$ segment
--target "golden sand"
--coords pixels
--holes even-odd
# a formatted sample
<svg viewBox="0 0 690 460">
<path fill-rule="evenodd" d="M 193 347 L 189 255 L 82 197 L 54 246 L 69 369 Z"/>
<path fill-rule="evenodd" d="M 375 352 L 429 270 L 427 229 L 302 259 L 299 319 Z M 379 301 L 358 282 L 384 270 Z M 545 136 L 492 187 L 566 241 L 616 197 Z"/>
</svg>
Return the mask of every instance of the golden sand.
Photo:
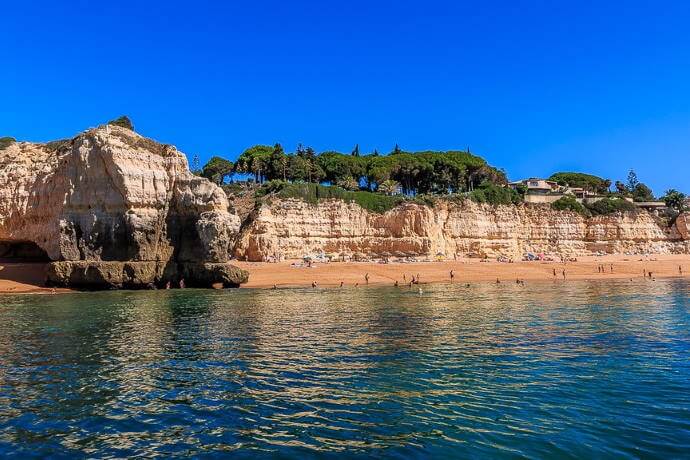
<svg viewBox="0 0 690 460">
<path fill-rule="evenodd" d="M 250 271 L 249 282 L 242 287 L 251 288 L 292 287 L 307 287 L 315 283 L 320 287 L 338 287 L 342 281 L 345 286 L 386 285 L 393 285 L 396 281 L 401 285 L 409 283 L 414 275 L 422 284 L 451 282 L 450 271 L 454 272 L 453 283 L 494 282 L 498 279 L 502 282 L 556 280 L 560 282 L 574 280 L 623 279 L 643 280 L 644 273 L 652 272 L 652 278 L 683 277 L 690 275 L 690 255 L 669 255 L 639 256 L 610 255 L 598 257 L 581 257 L 575 262 L 564 263 L 536 261 L 507 263 L 492 261 L 484 262 L 474 259 L 436 262 L 395 263 L 390 264 L 347 262 L 315 263 L 312 267 L 291 265 L 300 261 L 273 263 L 232 262 L 238 266 Z M 39 292 L 54 292 L 44 286 L 45 263 L 5 263 L 0 265 L 0 293 Z"/>
</svg>

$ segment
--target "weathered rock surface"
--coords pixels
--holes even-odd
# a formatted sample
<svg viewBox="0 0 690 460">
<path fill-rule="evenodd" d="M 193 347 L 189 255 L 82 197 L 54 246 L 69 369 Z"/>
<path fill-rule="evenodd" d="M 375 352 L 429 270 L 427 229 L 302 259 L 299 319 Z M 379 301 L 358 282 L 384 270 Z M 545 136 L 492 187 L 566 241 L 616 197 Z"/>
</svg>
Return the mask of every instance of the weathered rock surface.
<svg viewBox="0 0 690 460">
<path fill-rule="evenodd" d="M 611 253 L 689 253 L 690 247 L 685 215 L 681 215 L 671 228 L 660 223 L 650 214 L 644 211 L 585 219 L 576 213 L 556 211 L 545 205 L 493 206 L 469 202 L 439 202 L 433 208 L 410 203 L 405 204 L 382 215 L 369 212 L 355 204 L 341 201 L 321 201 L 317 206 L 293 199 L 275 200 L 263 205 L 252 222 L 245 226 L 235 247 L 235 255 L 242 260 L 259 261 L 273 257 L 296 258 L 319 252 L 350 255 L 356 254 L 433 256 L 440 252 L 447 256 L 472 254 L 491 257 L 501 255 L 518 258 L 526 252 L 559 254 L 571 256 L 584 255 L 600 251 Z"/>
<path fill-rule="evenodd" d="M 225 287 L 238 287 L 248 281 L 248 272 L 232 265 L 227 263 L 172 263 L 129 261 L 125 262 L 111 261 L 60 261 L 51 263 L 47 267 L 47 284 L 54 286 L 65 286 L 77 288 L 113 288 L 143 289 L 163 285 L 168 281 L 184 279 L 186 284 L 191 287 L 210 287 L 216 284 L 221 284 Z"/>
<path fill-rule="evenodd" d="M 82 262 L 51 267 L 52 282 L 75 285 L 127 286 L 161 282 L 161 274 L 156 267 L 188 263 L 227 263 L 229 250 L 240 224 L 238 217 L 228 213 L 228 202 L 223 190 L 207 180 L 190 173 L 185 156 L 172 146 L 159 144 L 122 127 L 104 126 L 85 132 L 70 140 L 46 144 L 18 142 L 0 151 L 0 243 L 34 242 L 54 261 L 89 262 L 87 267 Z M 92 264 L 96 262 L 128 262 L 125 264 Z M 133 269 L 134 281 L 126 278 Z M 176 267 L 170 274 L 182 272 Z M 204 271 L 203 280 L 210 281 Z"/>
</svg>

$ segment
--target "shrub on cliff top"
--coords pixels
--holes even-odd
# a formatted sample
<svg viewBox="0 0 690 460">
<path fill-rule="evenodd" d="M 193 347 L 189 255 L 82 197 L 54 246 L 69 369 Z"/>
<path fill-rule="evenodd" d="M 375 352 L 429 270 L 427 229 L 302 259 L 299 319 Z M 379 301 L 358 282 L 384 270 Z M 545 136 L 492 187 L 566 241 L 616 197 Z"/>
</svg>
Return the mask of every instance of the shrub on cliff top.
<svg viewBox="0 0 690 460">
<path fill-rule="evenodd" d="M 615 199 L 605 198 L 593 203 L 586 203 L 586 208 L 594 215 L 607 215 L 619 212 L 623 212 L 636 211 L 637 209 L 634 204 L 624 199 Z"/>
<path fill-rule="evenodd" d="M 522 198 L 516 191 L 509 188 L 495 185 L 491 183 L 485 183 L 468 194 L 469 198 L 473 201 L 479 203 L 487 203 L 493 205 L 504 205 L 517 204 L 521 202 Z"/>
<path fill-rule="evenodd" d="M 562 185 L 568 185 L 571 187 L 579 187 L 588 190 L 600 193 L 605 193 L 611 185 L 611 181 L 593 175 L 574 172 L 558 172 L 550 176 L 549 180 L 554 181 Z"/>
<path fill-rule="evenodd" d="M 126 116 L 122 116 L 118 118 L 110 121 L 106 124 L 111 125 L 118 126 L 134 131 L 134 127 L 130 119 Z"/>
<path fill-rule="evenodd" d="M 556 210 L 563 211 L 572 211 L 582 215 L 586 217 L 590 215 L 589 211 L 580 203 L 572 196 L 564 196 L 551 204 L 551 207 Z"/>
<path fill-rule="evenodd" d="M 45 148 L 50 151 L 57 151 L 70 144 L 71 143 L 71 139 L 60 139 L 62 140 L 58 140 L 47 142 L 44 146 Z"/>
<path fill-rule="evenodd" d="M 263 187 L 257 193 L 258 196 L 273 194 L 281 198 L 293 198 L 300 199 L 312 204 L 317 204 L 320 200 L 333 199 L 338 199 L 347 202 L 354 202 L 363 208 L 376 213 L 383 213 L 393 208 L 405 200 L 399 196 L 387 196 L 376 193 L 363 191 L 349 191 L 336 186 L 327 186 L 311 183 L 290 183 L 283 181 L 271 181 Z"/>
<path fill-rule="evenodd" d="M 3 150 L 8 147 L 12 144 L 16 142 L 16 139 L 15 139 L 11 137 L 0 137 L 0 150 Z"/>
</svg>

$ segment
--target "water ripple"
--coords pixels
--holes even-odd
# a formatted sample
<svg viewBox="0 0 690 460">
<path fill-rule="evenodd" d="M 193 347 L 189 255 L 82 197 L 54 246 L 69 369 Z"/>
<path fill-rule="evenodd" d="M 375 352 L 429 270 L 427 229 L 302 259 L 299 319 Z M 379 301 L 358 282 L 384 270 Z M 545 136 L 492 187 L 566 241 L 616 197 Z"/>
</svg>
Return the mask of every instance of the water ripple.
<svg viewBox="0 0 690 460">
<path fill-rule="evenodd" d="M 681 458 L 690 453 L 690 284 L 670 279 L 641 287 L 622 282 L 535 283 L 526 288 L 512 285 L 428 286 L 423 295 L 405 288 L 312 289 L 279 290 L 118 292 L 49 296 L 19 295 L 0 298 L 0 454 L 26 457 L 233 456 L 257 458 L 343 456 L 501 458 Z"/>
</svg>

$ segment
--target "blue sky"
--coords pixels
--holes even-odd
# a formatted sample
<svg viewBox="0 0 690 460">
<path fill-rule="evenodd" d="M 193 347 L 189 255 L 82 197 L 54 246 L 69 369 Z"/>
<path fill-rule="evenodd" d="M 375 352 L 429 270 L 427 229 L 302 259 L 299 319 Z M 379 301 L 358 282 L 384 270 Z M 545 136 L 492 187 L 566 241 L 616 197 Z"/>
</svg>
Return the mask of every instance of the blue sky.
<svg viewBox="0 0 690 460">
<path fill-rule="evenodd" d="M 290 151 L 300 142 L 320 150 L 350 151 L 356 142 L 362 151 L 390 151 L 396 142 L 405 150 L 469 148 L 515 178 L 547 175 L 558 170 L 584 171 L 623 181 L 630 167 L 659 194 L 671 186 L 690 193 L 690 2 L 502 1 L 462 1 L 210 2 L 199 0 L 195 2 L 158 1 L 144 2 L 7 2 L 3 7 L 0 134 L 37 142 L 63 138 L 123 114 L 131 116 L 139 132 L 205 159 L 216 153 L 233 159 L 252 144 L 280 142 Z"/>
</svg>

